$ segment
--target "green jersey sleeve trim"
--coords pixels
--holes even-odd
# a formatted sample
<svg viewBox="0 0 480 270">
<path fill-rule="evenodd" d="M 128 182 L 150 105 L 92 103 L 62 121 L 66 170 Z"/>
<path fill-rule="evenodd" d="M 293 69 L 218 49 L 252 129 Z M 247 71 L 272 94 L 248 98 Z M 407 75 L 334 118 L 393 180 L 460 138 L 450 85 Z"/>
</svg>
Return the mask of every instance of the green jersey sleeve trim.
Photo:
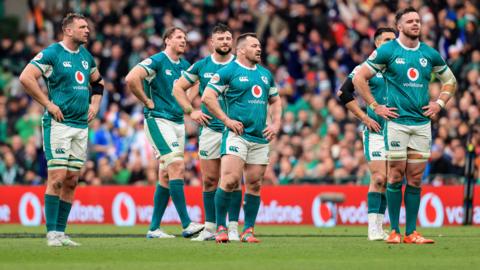
<svg viewBox="0 0 480 270">
<path fill-rule="evenodd" d="M 278 91 L 277 87 L 271 87 L 269 90 L 269 97 L 275 96 L 278 95 Z"/>
<path fill-rule="evenodd" d="M 212 89 L 219 94 L 223 94 L 222 93 L 221 91 L 223 90 L 220 90 L 217 88 L 218 86 L 213 85 L 209 83 L 206 88 L 210 88 Z"/>
<path fill-rule="evenodd" d="M 448 67 L 447 65 L 442 65 L 444 66 L 434 66 L 432 71 L 437 74 L 441 74 L 446 71 Z"/>
<path fill-rule="evenodd" d="M 52 74 L 53 70 L 51 65 L 49 65 L 41 64 L 33 60 L 30 63 L 37 67 L 41 72 L 43 76 L 47 77 L 47 78 Z"/>
<path fill-rule="evenodd" d="M 198 80 L 198 76 L 190 73 L 187 71 L 182 71 L 182 77 L 184 77 L 189 83 L 193 84 Z"/>
<path fill-rule="evenodd" d="M 372 72 L 373 73 L 375 74 L 381 71 L 382 70 L 382 66 L 381 68 L 378 64 L 371 63 L 370 61 L 366 61 L 367 65 L 367 66 Z"/>
</svg>

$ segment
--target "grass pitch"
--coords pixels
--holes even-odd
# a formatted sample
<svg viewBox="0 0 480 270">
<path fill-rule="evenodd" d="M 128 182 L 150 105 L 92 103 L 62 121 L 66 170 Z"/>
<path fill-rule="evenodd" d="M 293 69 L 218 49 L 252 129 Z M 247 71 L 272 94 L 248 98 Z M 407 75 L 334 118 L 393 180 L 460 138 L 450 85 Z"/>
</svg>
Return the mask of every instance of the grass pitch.
<svg viewBox="0 0 480 270">
<path fill-rule="evenodd" d="M 419 229 L 423 234 L 436 240 L 435 245 L 388 245 L 381 242 L 371 242 L 366 240 L 366 227 L 354 227 L 318 228 L 310 226 L 257 226 L 256 234 L 262 242 L 258 244 L 233 243 L 225 244 L 217 244 L 213 242 L 192 242 L 179 236 L 181 226 L 164 226 L 166 232 L 178 234 L 176 239 L 145 239 L 146 226 L 126 227 L 83 225 L 72 225 L 66 228 L 72 239 L 81 243 L 82 247 L 61 247 L 57 248 L 47 247 L 44 235 L 44 227 L 25 227 L 14 225 L 0 225 L 0 269 L 69 269 L 110 269 L 114 270 L 127 269 L 162 269 L 188 269 L 192 270 L 209 269 L 240 269 L 244 270 L 259 269 L 279 270 L 284 269 L 477 269 L 480 264 L 480 227 L 448 227 L 436 229 Z"/>
</svg>

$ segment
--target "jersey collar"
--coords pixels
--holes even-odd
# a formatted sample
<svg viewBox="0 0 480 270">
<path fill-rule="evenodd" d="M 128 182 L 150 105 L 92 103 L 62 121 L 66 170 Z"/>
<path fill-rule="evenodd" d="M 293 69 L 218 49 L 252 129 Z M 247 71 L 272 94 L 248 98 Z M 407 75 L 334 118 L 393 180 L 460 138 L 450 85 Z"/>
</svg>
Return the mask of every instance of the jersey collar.
<svg viewBox="0 0 480 270">
<path fill-rule="evenodd" d="M 246 65 L 241 64 L 238 60 L 238 59 L 234 61 L 240 66 L 248 70 L 256 70 L 257 68 L 256 64 L 253 68 L 245 66 Z"/>
<path fill-rule="evenodd" d="M 225 62 L 219 62 L 214 59 L 213 54 L 211 56 L 210 54 L 211 60 L 214 64 L 221 65 L 225 65 L 229 63 L 234 59 L 234 55 L 232 54 L 233 55 L 229 55 L 231 56 L 230 59 Z"/>
<path fill-rule="evenodd" d="M 64 49 L 70 53 L 78 53 L 80 49 L 79 47 L 77 50 L 73 51 L 68 48 L 63 42 L 64 41 L 60 41 L 59 43 Z"/>
<path fill-rule="evenodd" d="M 165 51 L 161 52 L 164 53 L 167 58 L 168 58 L 171 63 L 178 64 L 180 63 L 180 60 L 175 61 L 171 58 L 170 57 Z"/>
<path fill-rule="evenodd" d="M 401 42 L 398 37 L 396 40 L 399 45 L 404 49 L 407 50 L 414 51 L 418 50 L 420 46 L 420 42 L 418 42 L 417 46 L 413 48 L 408 47 L 401 43 Z"/>
</svg>

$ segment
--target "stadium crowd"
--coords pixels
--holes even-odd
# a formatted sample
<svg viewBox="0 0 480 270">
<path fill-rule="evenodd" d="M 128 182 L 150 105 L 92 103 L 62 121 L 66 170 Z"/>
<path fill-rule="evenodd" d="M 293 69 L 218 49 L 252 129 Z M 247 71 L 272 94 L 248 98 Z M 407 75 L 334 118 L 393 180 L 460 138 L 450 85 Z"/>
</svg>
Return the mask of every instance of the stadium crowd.
<svg viewBox="0 0 480 270">
<path fill-rule="evenodd" d="M 425 1 L 384 1 L 335 1 L 249 0 L 219 1 L 207 0 L 185 1 L 108 0 L 88 1 L 62 1 L 50 6 L 43 1 L 29 1 L 30 7 L 26 32 L 19 35 L 17 40 L 7 36 L 0 37 L 0 63 L 0 184 L 43 184 L 46 178 L 46 163 L 41 146 L 41 120 L 43 108 L 25 94 L 17 76 L 33 56 L 46 46 L 60 39 L 60 22 L 67 10 L 85 14 L 91 21 L 90 41 L 87 47 L 95 58 L 106 87 L 99 115 L 90 125 L 89 148 L 89 159 L 83 169 L 80 181 L 86 185 L 125 184 L 153 184 L 157 181 L 156 161 L 143 129 L 143 107 L 125 86 L 124 77 L 132 67 L 145 58 L 162 50 L 162 31 L 171 26 L 180 26 L 187 30 L 188 49 L 184 57 L 192 63 L 209 54 L 208 38 L 210 29 L 218 22 L 226 23 L 233 31 L 234 36 L 244 32 L 256 32 L 263 45 L 263 62 L 275 76 L 284 105 L 283 122 L 280 135 L 271 145 L 271 161 L 266 174 L 265 184 L 283 185 L 293 183 L 341 183 L 368 184 L 369 177 L 360 134 L 363 127 L 336 99 L 335 93 L 351 70 L 367 58 L 373 49 L 372 36 L 377 27 L 394 26 L 394 10 L 411 5 L 419 10 L 423 24 L 422 41 L 438 49 L 460 82 L 457 94 L 433 125 L 432 156 L 423 180 L 436 185 L 458 183 L 464 174 L 467 136 L 471 130 L 480 137 L 480 67 L 480 6 L 472 1 L 439 0 Z M 197 186 L 202 183 L 197 156 L 198 125 L 186 119 L 187 140 L 186 145 L 186 183 Z M 440 91 L 440 83 L 431 83 L 431 94 L 436 97 Z M 475 150 L 480 157 L 480 138 Z M 198 97 L 193 103 L 198 107 L 201 101 Z M 477 158 L 477 178 L 480 163 Z"/>
</svg>

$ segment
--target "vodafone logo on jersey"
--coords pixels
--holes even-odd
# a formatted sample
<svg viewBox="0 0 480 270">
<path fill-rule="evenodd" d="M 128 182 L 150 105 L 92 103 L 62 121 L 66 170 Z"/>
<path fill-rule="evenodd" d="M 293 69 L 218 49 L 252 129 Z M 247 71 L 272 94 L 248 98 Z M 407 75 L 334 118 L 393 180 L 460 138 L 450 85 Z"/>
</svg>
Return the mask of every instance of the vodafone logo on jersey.
<svg viewBox="0 0 480 270">
<path fill-rule="evenodd" d="M 444 222 L 444 207 L 440 197 L 435 194 L 430 192 L 422 196 L 420 203 L 418 217 L 419 222 L 422 227 L 441 227 Z"/>
<path fill-rule="evenodd" d="M 114 224 L 118 226 L 131 226 L 135 225 L 136 221 L 136 205 L 133 199 L 129 193 L 121 192 L 116 195 L 113 201 L 112 206 L 112 216 Z"/>
<path fill-rule="evenodd" d="M 39 198 L 35 194 L 30 192 L 26 192 L 21 198 L 19 203 L 18 212 L 21 224 L 27 226 L 40 226 L 42 219 L 42 207 Z"/>
<path fill-rule="evenodd" d="M 251 89 L 252 94 L 255 98 L 259 98 L 261 97 L 263 92 L 262 88 L 258 85 L 254 85 Z"/>
<path fill-rule="evenodd" d="M 332 227 L 336 225 L 337 207 L 335 203 L 329 202 L 322 202 L 320 195 L 317 195 L 313 201 L 312 206 L 312 218 L 315 226 L 320 227 Z"/>
<path fill-rule="evenodd" d="M 78 82 L 76 83 L 83 84 L 85 80 L 85 78 L 84 74 L 80 71 L 76 71 L 75 74 L 75 80 Z"/>
<path fill-rule="evenodd" d="M 413 68 L 409 68 L 407 72 L 407 74 L 408 78 L 412 81 L 416 81 L 418 79 L 419 75 L 419 71 L 417 69 Z"/>
</svg>

